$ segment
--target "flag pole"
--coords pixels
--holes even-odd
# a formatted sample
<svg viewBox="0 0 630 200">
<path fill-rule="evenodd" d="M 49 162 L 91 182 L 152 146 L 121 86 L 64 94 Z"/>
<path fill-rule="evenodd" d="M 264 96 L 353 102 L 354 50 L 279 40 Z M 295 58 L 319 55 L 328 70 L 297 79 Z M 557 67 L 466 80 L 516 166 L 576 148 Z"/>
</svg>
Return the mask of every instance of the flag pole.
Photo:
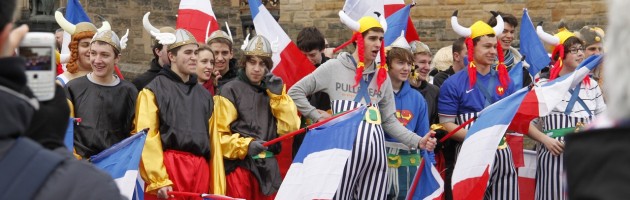
<svg viewBox="0 0 630 200">
<path fill-rule="evenodd" d="M 235 198 L 227 196 L 211 194 L 202 193 L 184 192 L 175 191 L 171 191 L 166 194 L 171 195 L 173 195 L 183 197 L 196 197 L 205 199 L 222 200 L 242 200 L 239 198 Z"/>
<path fill-rule="evenodd" d="M 477 116 L 474 117 L 468 120 L 467 121 L 460 125 L 452 131 L 447 134 L 443 137 L 441 138 L 439 142 L 442 143 L 446 141 L 448 139 L 458 131 L 464 127 L 469 124 L 473 121 L 477 119 Z"/>
<path fill-rule="evenodd" d="M 304 133 L 309 129 L 313 129 L 318 127 L 332 120 L 356 110 L 361 107 L 357 107 L 357 108 L 352 109 L 326 119 L 310 125 L 304 128 L 299 129 L 295 131 L 291 132 L 279 137 L 269 141 L 263 143 L 263 146 L 267 147 L 281 141 L 291 138 L 296 135 Z"/>
<path fill-rule="evenodd" d="M 415 192 L 415 190 L 419 181 L 421 175 L 425 164 L 425 158 L 423 158 L 417 171 L 416 172 L 416 176 L 415 174 L 414 180 L 409 190 L 409 192 L 407 195 L 407 200 L 411 200 L 413 199 L 413 195 Z"/>
</svg>

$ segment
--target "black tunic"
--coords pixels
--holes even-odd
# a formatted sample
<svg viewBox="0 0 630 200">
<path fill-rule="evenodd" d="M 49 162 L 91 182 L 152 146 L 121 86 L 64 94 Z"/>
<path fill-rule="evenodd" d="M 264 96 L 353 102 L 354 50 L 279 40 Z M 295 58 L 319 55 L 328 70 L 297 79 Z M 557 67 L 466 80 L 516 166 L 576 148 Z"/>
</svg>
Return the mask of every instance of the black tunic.
<svg viewBox="0 0 630 200">
<path fill-rule="evenodd" d="M 151 90 L 155 96 L 157 105 L 159 109 L 159 129 L 163 150 L 176 150 L 191 153 L 195 155 L 204 157 L 208 159 L 210 154 L 209 139 L 209 126 L 208 122 L 212 114 L 213 108 L 213 102 L 212 97 L 208 91 L 196 82 L 197 78 L 195 76 L 191 76 L 188 82 L 184 83 L 180 77 L 171 70 L 169 65 L 165 65 L 153 81 L 148 84 L 145 88 Z"/>
<path fill-rule="evenodd" d="M 243 137 L 252 137 L 256 140 L 269 141 L 278 137 L 277 130 L 277 121 L 272 113 L 270 105 L 270 98 L 263 87 L 256 86 L 244 81 L 237 77 L 223 86 L 218 94 L 229 100 L 234 106 L 238 114 L 237 119 L 229 125 L 233 133 L 238 133 Z M 262 192 L 267 195 L 274 193 L 278 190 L 282 180 L 277 161 L 275 157 L 253 160 L 250 156 L 246 156 L 244 160 L 232 160 L 224 159 L 226 174 L 229 174 L 239 166 L 246 168 L 257 178 Z M 267 149 L 276 155 L 280 152 L 280 144 L 276 143 Z"/>
<path fill-rule="evenodd" d="M 117 143 L 129 136 L 132 130 L 132 122 L 134 118 L 135 110 L 135 104 L 138 93 L 134 85 L 127 81 L 121 80 L 116 86 L 105 86 L 94 83 L 87 79 L 87 75 L 70 81 L 66 86 L 67 97 L 72 103 L 74 107 L 74 114 L 76 118 L 81 118 L 80 123 L 75 123 L 74 128 L 74 146 L 77 153 L 84 158 L 88 158 L 93 155 L 95 155 Z"/>
</svg>

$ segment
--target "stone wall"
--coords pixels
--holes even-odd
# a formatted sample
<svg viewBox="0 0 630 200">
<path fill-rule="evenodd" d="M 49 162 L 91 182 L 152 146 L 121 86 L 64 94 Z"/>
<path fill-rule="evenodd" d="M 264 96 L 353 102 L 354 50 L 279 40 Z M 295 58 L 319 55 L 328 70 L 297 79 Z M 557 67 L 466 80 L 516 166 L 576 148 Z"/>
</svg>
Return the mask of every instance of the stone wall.
<svg viewBox="0 0 630 200">
<path fill-rule="evenodd" d="M 554 31 L 560 20 L 564 20 L 571 29 L 576 30 L 585 25 L 593 25 L 605 28 L 607 21 L 606 16 L 607 8 L 604 0 L 453 0 L 418 0 L 416 6 L 411 9 L 411 15 L 415 26 L 422 40 L 428 44 L 434 53 L 441 47 L 449 45 L 457 36 L 450 27 L 450 16 L 455 9 L 459 10 L 459 23 L 465 26 L 469 26 L 477 20 L 486 20 L 491 16 L 488 11 L 497 10 L 514 14 L 520 20 L 523 8 L 527 7 L 534 23 L 545 21 L 544 29 L 550 32 Z M 124 34 L 124 28 L 130 28 L 130 35 L 127 49 L 123 51 L 123 57 L 120 66 L 127 78 L 131 79 L 148 68 L 148 62 L 153 56 L 151 52 L 151 36 L 142 29 L 142 17 L 146 11 L 151 11 L 151 21 L 155 27 L 166 26 L 175 26 L 176 17 L 179 0 L 80 0 L 91 18 L 96 14 L 101 14 L 112 22 L 113 30 L 120 34 Z M 301 28 L 309 26 L 314 26 L 320 29 L 327 38 L 331 46 L 336 46 L 351 38 L 351 32 L 339 22 L 337 12 L 343 7 L 344 1 L 340 0 L 280 0 L 280 24 L 294 41 Z M 232 27 L 235 40 L 235 48 L 240 47 L 243 37 L 240 15 L 244 13 L 250 13 L 248 7 L 243 0 L 212 0 L 213 9 L 222 27 L 226 19 Z M 235 54 L 240 55 L 240 51 L 236 50 Z M 405 1 L 411 4 L 410 0 Z"/>
</svg>

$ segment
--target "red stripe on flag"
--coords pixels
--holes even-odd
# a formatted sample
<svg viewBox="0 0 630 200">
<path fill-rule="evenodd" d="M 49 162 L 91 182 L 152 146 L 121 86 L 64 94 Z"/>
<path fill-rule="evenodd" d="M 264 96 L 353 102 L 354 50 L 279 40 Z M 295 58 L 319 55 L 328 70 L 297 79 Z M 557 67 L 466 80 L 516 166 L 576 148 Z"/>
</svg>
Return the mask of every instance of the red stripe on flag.
<svg viewBox="0 0 630 200">
<path fill-rule="evenodd" d="M 482 199 L 483 199 L 488 183 L 489 177 L 489 164 L 484 171 L 483 175 L 479 177 L 475 177 L 462 180 L 454 185 L 452 191 L 453 195 L 453 199 L 458 200 Z"/>
<path fill-rule="evenodd" d="M 185 29 L 192 33 L 196 40 L 201 44 L 205 44 L 206 30 L 209 20 L 212 24 L 210 29 L 210 33 L 219 29 L 219 26 L 214 16 L 212 16 L 199 10 L 185 9 L 179 9 L 178 14 L 176 25 L 176 29 Z"/>
<path fill-rule="evenodd" d="M 280 54 L 281 60 L 279 64 L 273 69 L 272 73 L 282 78 L 287 87 L 287 90 L 294 84 L 298 82 L 302 78 L 314 71 L 315 67 L 310 62 L 301 52 L 294 43 L 290 42 L 286 47 Z"/>
<path fill-rule="evenodd" d="M 529 126 L 531 121 L 539 116 L 539 102 L 537 97 L 536 90 L 533 90 L 528 92 L 528 93 L 520 105 L 513 119 L 508 128 L 508 130 L 512 130 L 519 133 L 528 134 Z"/>
</svg>

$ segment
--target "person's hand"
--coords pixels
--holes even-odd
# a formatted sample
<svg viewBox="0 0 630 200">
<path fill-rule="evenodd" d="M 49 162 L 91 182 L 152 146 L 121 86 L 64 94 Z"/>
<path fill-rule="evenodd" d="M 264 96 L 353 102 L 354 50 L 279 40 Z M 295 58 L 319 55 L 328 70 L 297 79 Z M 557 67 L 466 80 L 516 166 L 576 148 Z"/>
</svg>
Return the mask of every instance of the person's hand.
<svg viewBox="0 0 630 200">
<path fill-rule="evenodd" d="M 278 95 L 282 95 L 284 85 L 283 81 L 280 77 L 276 76 L 271 73 L 267 73 L 265 76 L 266 84 L 267 89 L 272 93 Z"/>
<path fill-rule="evenodd" d="M 266 150 L 267 150 L 267 147 L 263 146 L 263 144 L 265 141 L 256 140 L 251 142 L 250 143 L 248 147 L 248 154 L 249 156 L 253 156 L 257 155 Z"/>
<path fill-rule="evenodd" d="M 168 192 L 172 192 L 173 191 L 172 186 L 166 186 L 161 188 L 160 188 L 157 193 L 157 198 L 160 199 L 168 199 L 169 197 Z M 170 197 L 174 197 L 172 194 Z"/>
<path fill-rule="evenodd" d="M 547 149 L 549 151 L 555 156 L 558 156 L 563 153 L 564 147 L 564 143 L 561 142 L 553 138 L 546 136 L 543 142 L 543 144 Z"/>
<path fill-rule="evenodd" d="M 332 115 L 325 111 L 317 109 L 317 111 L 320 115 L 320 118 L 316 121 L 319 122 L 325 120 L 331 117 L 332 117 Z"/>
<path fill-rule="evenodd" d="M 9 34 L 8 40 L 5 47 L 0 47 L 0 57 L 6 57 L 13 56 L 15 52 L 15 49 L 18 48 L 22 40 L 29 30 L 29 27 L 26 25 L 21 25 L 21 26 L 11 31 Z"/>
<path fill-rule="evenodd" d="M 212 74 L 213 80 L 213 82 L 216 87 L 218 84 L 218 82 L 222 77 L 219 71 L 218 70 L 214 70 L 216 71 L 213 71 L 213 76 Z"/>
<path fill-rule="evenodd" d="M 427 133 L 425 135 L 419 142 L 418 146 L 421 150 L 422 149 L 430 151 L 433 151 L 437 143 L 437 141 L 435 137 L 434 138 L 435 132 L 431 130 Z"/>
</svg>

